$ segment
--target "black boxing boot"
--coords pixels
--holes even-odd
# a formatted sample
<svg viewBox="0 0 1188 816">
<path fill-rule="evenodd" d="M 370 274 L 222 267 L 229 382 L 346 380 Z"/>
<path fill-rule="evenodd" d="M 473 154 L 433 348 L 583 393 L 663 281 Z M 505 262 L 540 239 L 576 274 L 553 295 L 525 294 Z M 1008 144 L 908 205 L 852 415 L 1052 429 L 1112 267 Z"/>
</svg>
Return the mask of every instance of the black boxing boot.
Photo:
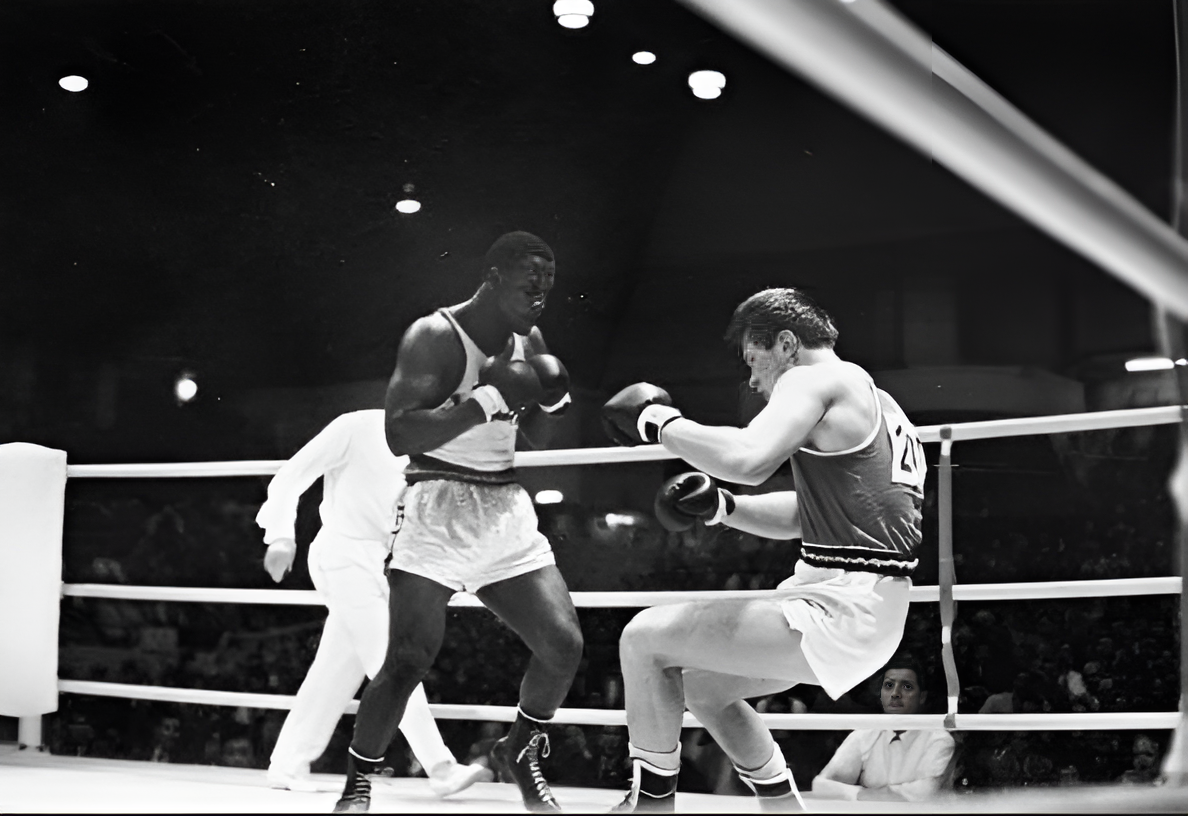
<svg viewBox="0 0 1188 816">
<path fill-rule="evenodd" d="M 507 769 L 519 788 L 526 808 L 531 812 L 544 813 L 560 813 L 561 809 L 541 771 L 540 760 L 548 756 L 550 748 L 544 721 L 534 719 L 524 714 L 523 710 L 518 710 L 516 719 L 507 736 L 497 741 L 492 750 L 493 760 Z"/>
<path fill-rule="evenodd" d="M 384 758 L 373 760 L 364 759 L 348 749 L 346 782 L 343 793 L 334 808 L 333 813 L 365 813 L 369 811 L 371 795 L 371 783 L 368 776 L 379 773 Z"/>
<path fill-rule="evenodd" d="M 773 742 L 773 756 L 763 767 L 755 769 L 744 769 L 734 766 L 743 782 L 753 791 L 759 799 L 760 810 L 764 812 L 804 812 L 806 809 L 791 772 L 778 745 Z"/>
<path fill-rule="evenodd" d="M 633 770 L 632 786 L 625 799 L 612 809 L 610 813 L 675 813 L 675 798 L 679 771 L 669 771 L 661 769 L 639 758 L 632 758 Z"/>
</svg>

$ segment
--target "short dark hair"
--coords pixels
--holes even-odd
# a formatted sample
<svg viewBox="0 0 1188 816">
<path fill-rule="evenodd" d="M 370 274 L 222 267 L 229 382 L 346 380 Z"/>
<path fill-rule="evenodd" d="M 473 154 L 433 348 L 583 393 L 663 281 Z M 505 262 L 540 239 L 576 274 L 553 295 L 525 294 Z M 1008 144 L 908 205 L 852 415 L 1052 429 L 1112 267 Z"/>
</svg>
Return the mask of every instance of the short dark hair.
<svg viewBox="0 0 1188 816">
<path fill-rule="evenodd" d="M 539 256 L 551 262 L 555 261 L 553 251 L 544 240 L 533 234 L 522 231 L 513 231 L 500 236 L 487 251 L 484 260 L 484 275 L 492 266 L 503 270 L 512 262 L 527 255 Z"/>
<path fill-rule="evenodd" d="M 886 672 L 893 669 L 910 670 L 914 672 L 917 679 L 917 685 L 921 691 L 927 691 L 929 683 L 923 665 L 911 653 L 901 653 L 893 656 L 883 667 L 879 675 L 879 686 L 883 682 Z"/>
<path fill-rule="evenodd" d="M 765 289 L 749 297 L 735 309 L 724 338 L 737 347 L 747 336 L 765 348 L 771 348 L 780 332 L 787 329 L 795 333 L 805 349 L 832 348 L 839 334 L 830 315 L 801 290 L 789 287 Z"/>
</svg>

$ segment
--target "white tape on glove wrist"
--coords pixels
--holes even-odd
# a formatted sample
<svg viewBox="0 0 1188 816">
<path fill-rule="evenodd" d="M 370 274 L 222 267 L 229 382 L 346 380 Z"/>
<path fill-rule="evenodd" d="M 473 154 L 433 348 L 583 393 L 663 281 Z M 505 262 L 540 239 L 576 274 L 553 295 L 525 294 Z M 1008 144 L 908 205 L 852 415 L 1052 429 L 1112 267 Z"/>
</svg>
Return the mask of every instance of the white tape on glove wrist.
<svg viewBox="0 0 1188 816">
<path fill-rule="evenodd" d="M 572 402 L 570 394 L 567 392 L 563 397 L 554 404 L 549 406 L 541 406 L 541 410 L 545 412 L 551 414 L 563 409 Z"/>
<path fill-rule="evenodd" d="M 679 410 L 672 406 L 657 404 L 652 404 L 645 407 L 641 412 L 637 421 L 637 430 L 640 438 L 646 442 L 656 443 L 660 441 L 660 434 L 663 428 L 667 423 L 683 416 Z"/>
<path fill-rule="evenodd" d="M 713 517 L 703 522 L 708 526 L 716 525 L 724 521 L 725 518 L 732 513 L 735 507 L 735 501 L 733 496 L 730 492 L 718 487 L 718 504 L 717 509 Z"/>
<path fill-rule="evenodd" d="M 477 387 L 471 393 L 470 398 L 478 402 L 484 413 L 488 423 L 498 414 L 512 413 L 502 395 L 496 387 L 488 384 Z"/>
</svg>

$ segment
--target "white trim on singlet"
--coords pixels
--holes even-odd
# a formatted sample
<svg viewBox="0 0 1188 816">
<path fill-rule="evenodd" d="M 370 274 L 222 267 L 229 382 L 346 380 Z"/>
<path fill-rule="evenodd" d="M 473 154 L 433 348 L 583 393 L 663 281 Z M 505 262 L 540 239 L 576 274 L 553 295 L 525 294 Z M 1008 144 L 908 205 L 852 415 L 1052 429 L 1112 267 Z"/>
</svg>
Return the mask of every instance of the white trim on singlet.
<svg viewBox="0 0 1188 816">
<path fill-rule="evenodd" d="M 874 427 L 864 441 L 852 448 L 838 451 L 818 451 L 801 446 L 797 451 L 821 457 L 837 456 L 855 453 L 864 449 L 873 442 L 884 423 L 884 411 L 881 399 L 879 397 L 877 387 L 872 379 L 868 378 L 868 384 L 870 385 L 878 413 Z"/>
<path fill-rule="evenodd" d="M 472 357 L 479 362 L 479 366 L 488 359 L 487 355 L 483 352 L 461 326 L 454 315 L 444 306 L 436 311 L 444 316 L 454 329 L 461 340 L 467 355 L 468 366 Z M 513 332 L 513 351 L 510 358 L 512 361 L 525 360 L 527 356 L 526 352 L 527 336 L 518 334 Z"/>
</svg>

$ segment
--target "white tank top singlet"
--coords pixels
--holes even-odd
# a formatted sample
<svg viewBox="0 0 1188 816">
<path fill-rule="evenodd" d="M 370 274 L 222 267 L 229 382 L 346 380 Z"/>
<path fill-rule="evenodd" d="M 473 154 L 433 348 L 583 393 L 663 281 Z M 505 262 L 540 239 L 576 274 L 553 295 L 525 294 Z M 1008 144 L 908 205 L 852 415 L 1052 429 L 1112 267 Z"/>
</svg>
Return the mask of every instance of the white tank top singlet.
<svg viewBox="0 0 1188 816">
<path fill-rule="evenodd" d="M 447 478 L 481 482 L 494 481 L 502 482 L 514 480 L 514 453 L 518 426 L 514 420 L 497 419 L 474 427 L 435 449 L 413 457 L 406 474 L 410 483 L 433 478 Z M 437 311 L 449 321 L 462 342 L 466 357 L 465 369 L 460 381 L 451 395 L 438 407 L 444 407 L 468 400 L 477 386 L 479 370 L 488 358 L 467 334 L 448 310 L 444 308 Z M 526 337 L 513 333 L 513 345 L 509 360 L 524 360 Z M 469 470 L 475 478 L 467 479 Z M 496 474 L 503 478 L 491 479 Z"/>
</svg>

